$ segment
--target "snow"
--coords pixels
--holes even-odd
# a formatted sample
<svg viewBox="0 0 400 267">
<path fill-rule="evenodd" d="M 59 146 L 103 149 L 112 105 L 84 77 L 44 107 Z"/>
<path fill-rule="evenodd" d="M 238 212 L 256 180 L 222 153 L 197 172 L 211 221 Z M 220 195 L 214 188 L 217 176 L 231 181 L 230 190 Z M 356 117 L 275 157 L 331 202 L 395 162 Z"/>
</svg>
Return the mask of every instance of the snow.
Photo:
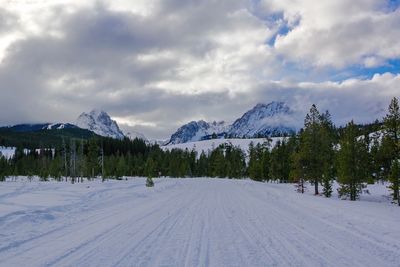
<svg viewBox="0 0 400 267">
<path fill-rule="evenodd" d="M 214 134 L 222 134 L 227 132 L 231 128 L 230 124 L 224 121 L 216 122 L 217 121 L 212 122 L 208 122 L 201 120 L 197 121 L 192 121 L 184 125 L 177 130 L 171 137 L 168 143 L 172 144 L 176 144 L 190 142 L 198 141 L 204 139 L 204 137 L 213 135 Z"/>
<path fill-rule="evenodd" d="M 0 146 L 0 151 L 1 155 L 5 157 L 6 159 L 10 159 L 14 157 L 16 149 L 16 147 L 6 147 Z M 24 153 L 27 155 L 31 151 L 28 149 L 24 149 Z M 41 153 L 41 149 L 35 149 L 35 151 L 38 155 L 39 154 Z M 51 149 L 54 157 L 55 151 L 55 149 Z M 48 150 L 50 149 L 46 149 L 44 150 Z"/>
<path fill-rule="evenodd" d="M 10 159 L 14 156 L 16 148 L 14 147 L 8 147 L 0 146 L 0 151 L 1 155 L 5 157 L 6 159 Z"/>
<path fill-rule="evenodd" d="M 133 178 L 126 181 L 86 182 L 72 185 L 64 182 L 3 182 L 0 187 L 0 266 L 399 266 L 400 252 L 399 207 L 388 203 L 380 194 L 385 185 L 373 185 L 370 193 L 382 201 L 361 201 L 353 202 L 313 196 L 309 193 L 302 195 L 294 192 L 293 185 L 259 183 L 247 180 L 209 179 L 155 179 L 155 188 L 146 188 L 144 178 Z"/>
<path fill-rule="evenodd" d="M 78 127 L 92 131 L 101 136 L 109 137 L 117 139 L 123 139 L 124 135 L 120 129 L 116 121 L 112 120 L 110 116 L 106 112 L 99 110 L 95 109 L 88 113 L 82 113 L 78 118 L 75 123 Z"/>
<path fill-rule="evenodd" d="M 207 153 L 218 147 L 219 145 L 224 144 L 231 144 L 234 146 L 241 148 L 243 152 L 248 153 L 248 149 L 251 142 L 255 145 L 262 144 L 268 140 L 268 139 L 264 138 L 242 139 L 237 139 L 231 138 L 233 139 L 215 139 L 192 142 L 177 144 L 162 146 L 161 148 L 164 150 L 180 149 L 184 150 L 187 149 L 190 151 L 194 149 L 200 157 L 201 152 Z M 284 137 L 274 137 L 270 138 L 271 142 L 271 147 L 274 147 L 278 141 L 281 141 L 285 139 Z"/>
<path fill-rule="evenodd" d="M 171 137 L 168 143 L 171 144 L 177 144 L 202 140 L 206 139 L 215 133 L 218 136 L 227 136 L 239 138 L 245 137 L 247 138 L 251 138 L 259 136 L 283 136 L 295 132 L 296 128 L 295 126 L 298 122 L 296 118 L 298 114 L 294 114 L 284 102 L 278 102 L 274 101 L 268 104 L 258 104 L 250 110 L 246 112 L 243 116 L 235 120 L 233 124 L 225 121 L 215 122 L 207 122 L 203 120 L 189 122 L 178 129 Z"/>
<path fill-rule="evenodd" d="M 240 118 L 234 122 L 228 134 L 237 137 L 253 137 L 259 134 L 266 136 L 278 136 L 295 132 L 295 118 L 293 113 L 287 105 L 283 102 L 278 102 L 274 101 L 268 104 L 258 104 L 252 109 L 247 112 Z"/>
</svg>

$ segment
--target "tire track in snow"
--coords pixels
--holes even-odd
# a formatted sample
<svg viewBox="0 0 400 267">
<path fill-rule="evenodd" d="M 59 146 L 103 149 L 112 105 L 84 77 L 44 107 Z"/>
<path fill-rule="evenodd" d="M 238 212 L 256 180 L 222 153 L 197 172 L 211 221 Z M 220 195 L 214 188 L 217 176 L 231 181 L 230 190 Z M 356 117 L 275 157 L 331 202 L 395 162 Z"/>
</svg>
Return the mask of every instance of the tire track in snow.
<svg viewBox="0 0 400 267">
<path fill-rule="evenodd" d="M 291 241 L 297 243 L 301 251 L 310 251 L 320 259 L 319 261 L 325 264 L 329 263 L 332 266 L 337 266 L 339 259 L 342 265 L 363 266 L 385 266 L 391 263 L 396 262 L 395 258 L 400 254 L 400 251 L 389 247 L 382 247 L 380 243 L 372 242 L 366 237 L 350 231 L 339 224 L 335 224 L 321 218 L 309 211 L 304 207 L 296 208 L 283 198 L 276 198 L 271 191 L 267 189 L 266 194 L 260 194 L 260 190 L 253 191 L 248 196 L 260 200 L 269 206 L 268 212 L 275 214 L 274 218 L 279 218 L 279 221 L 283 222 L 291 227 L 282 230 L 283 233 L 296 229 L 291 233 L 300 237 Z M 362 254 L 367 261 L 361 262 L 347 253 L 352 250 L 353 253 Z M 303 225 L 302 221 L 311 222 L 312 225 Z M 298 242 L 302 240 L 308 239 L 308 242 Z M 371 254 L 376 256 L 370 260 Z M 260 202 L 253 202 L 260 206 Z M 259 197 L 254 197 L 255 193 Z M 259 221 L 264 220 L 260 217 Z M 303 212 L 299 212 L 303 208 Z M 321 250 L 321 247 L 326 250 Z"/>
<path fill-rule="evenodd" d="M 246 181 L 211 179 L 181 179 L 171 180 L 165 179 L 153 189 L 145 190 L 136 184 L 105 185 L 105 189 L 101 186 L 92 193 L 84 195 L 78 203 L 64 207 L 49 208 L 65 214 L 54 221 L 57 226 L 39 228 L 43 233 L 19 245 L 0 251 L 0 265 L 9 266 L 20 266 L 28 264 L 32 266 L 247 266 L 397 266 L 400 254 L 399 245 L 392 239 L 379 238 L 378 232 L 369 232 L 368 227 L 347 225 L 352 219 L 348 212 L 338 217 L 329 208 L 331 202 L 283 191 L 275 186 Z M 76 216 L 76 218 L 64 221 L 69 216 Z M 314 207 L 311 203 L 319 203 Z"/>
<path fill-rule="evenodd" d="M 96 237 L 91 239 L 94 241 L 98 239 L 103 235 L 101 234 L 97 235 L 96 233 L 90 232 L 90 229 L 97 227 L 96 224 L 103 222 L 110 222 L 110 225 L 104 224 L 101 229 L 104 235 L 111 232 L 118 232 L 119 228 L 113 229 L 118 222 L 126 217 L 126 215 L 119 218 L 123 212 L 131 207 L 135 207 L 135 203 L 131 201 L 126 203 L 120 203 L 117 205 L 108 206 L 100 212 L 97 210 L 91 215 L 75 223 L 67 225 L 62 225 L 50 231 L 23 241 L 17 244 L 12 244 L 2 252 L 9 250 L 7 254 L 9 254 L 4 261 L 0 259 L 0 263 L 4 263 L 8 260 L 16 259 L 17 261 L 22 256 L 27 257 L 27 254 L 34 255 L 30 258 L 40 261 L 35 255 L 46 255 L 46 257 L 54 257 L 57 255 L 49 255 L 49 253 L 40 253 L 40 250 L 54 250 L 49 243 L 55 243 L 53 248 L 61 247 L 68 252 L 62 251 L 62 253 L 70 255 L 75 252 L 74 246 L 81 247 L 79 242 L 84 242 L 83 247 L 92 244 L 91 242 L 85 242 L 81 239 L 87 235 L 89 240 L 93 235 Z M 67 240 L 77 235 L 80 237 L 72 244 L 67 244 L 62 240 Z M 137 220 L 142 220 L 156 212 L 156 210 L 149 208 L 150 212 Z M 170 196 L 170 191 L 165 202 L 166 204 L 173 199 L 171 198 L 179 198 L 178 194 Z M 142 205 L 151 207 L 155 203 L 145 203 Z M 17 253 L 12 253 L 15 249 Z M 24 245 L 23 249 L 19 248 Z M 69 249 L 68 250 L 68 246 L 73 248 Z"/>
</svg>

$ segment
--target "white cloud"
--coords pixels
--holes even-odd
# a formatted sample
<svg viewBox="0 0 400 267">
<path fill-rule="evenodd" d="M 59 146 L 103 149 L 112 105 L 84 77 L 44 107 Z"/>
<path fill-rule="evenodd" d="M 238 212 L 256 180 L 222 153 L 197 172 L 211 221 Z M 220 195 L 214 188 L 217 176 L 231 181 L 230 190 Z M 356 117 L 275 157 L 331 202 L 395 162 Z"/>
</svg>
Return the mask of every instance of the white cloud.
<svg viewBox="0 0 400 267">
<path fill-rule="evenodd" d="M 198 119 L 231 121 L 259 102 L 286 101 L 299 112 L 298 123 L 302 123 L 302 117 L 313 102 L 321 108 L 331 110 L 337 122 L 345 122 L 351 117 L 360 121 L 370 121 L 380 117 L 390 98 L 399 94 L 399 75 L 385 74 L 362 79 L 355 77 L 339 82 L 331 81 L 331 76 L 339 76 L 350 66 L 373 68 L 387 64 L 386 60 L 400 57 L 400 31 L 399 11 L 389 11 L 380 1 L 368 0 L 345 1 L 279 0 L 261 1 L 259 5 L 249 0 L 210 0 L 188 1 L 173 0 L 101 1 L 61 0 L 13 0 L 2 6 L 0 24 L 0 72 L 1 95 L 0 104 L 0 124 L 27 122 L 73 120 L 81 112 L 93 108 L 105 109 L 127 128 L 142 131 L 150 137 L 165 137 L 183 123 Z M 289 31 L 274 38 L 281 27 L 287 27 Z M 14 105 L 22 100 L 24 105 Z"/>
<path fill-rule="evenodd" d="M 276 51 L 292 62 L 301 62 L 317 67 L 331 66 L 341 68 L 356 64 L 363 64 L 364 57 L 378 57 L 382 59 L 389 59 L 395 57 L 400 57 L 400 10 L 390 11 L 387 7 L 388 1 L 364 0 L 357 0 L 349 1 L 345 0 L 325 1 L 301 0 L 294 1 L 288 0 L 264 0 L 263 5 L 264 9 L 267 14 L 282 12 L 285 21 L 290 29 L 288 33 L 279 35 L 276 39 L 275 45 Z"/>
</svg>

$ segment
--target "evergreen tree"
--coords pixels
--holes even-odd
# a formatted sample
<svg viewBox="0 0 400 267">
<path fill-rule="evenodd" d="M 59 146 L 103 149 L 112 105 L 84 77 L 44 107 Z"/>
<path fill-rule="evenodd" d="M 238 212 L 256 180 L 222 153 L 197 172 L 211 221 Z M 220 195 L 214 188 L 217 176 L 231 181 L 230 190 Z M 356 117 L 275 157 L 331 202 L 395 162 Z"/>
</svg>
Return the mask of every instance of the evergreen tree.
<svg viewBox="0 0 400 267">
<path fill-rule="evenodd" d="M 151 178 L 155 177 L 156 173 L 156 168 L 154 160 L 150 157 L 146 160 L 145 169 L 145 175 L 148 177 L 153 177 Z"/>
<path fill-rule="evenodd" d="M 208 166 L 209 164 L 207 155 L 206 155 L 203 150 L 198 160 L 197 161 L 197 171 L 196 175 L 200 177 L 202 177 L 207 176 L 208 172 Z"/>
<path fill-rule="evenodd" d="M 321 126 L 320 130 L 321 140 L 320 154 L 323 159 L 323 167 L 322 178 L 323 192 L 322 192 L 325 197 L 331 197 L 332 191 L 332 184 L 335 176 L 334 161 L 335 157 L 334 148 L 335 140 L 334 131 L 334 127 L 332 122 L 330 113 L 327 111 L 321 115 Z"/>
<path fill-rule="evenodd" d="M 362 188 L 368 174 L 368 162 L 367 158 L 368 152 L 368 147 L 366 144 L 364 139 L 358 138 L 359 134 L 358 130 L 354 123 L 350 122 L 346 127 L 340 141 L 340 149 L 337 155 L 338 173 L 338 181 L 340 184 L 340 188 L 338 189 L 339 197 L 345 196 L 349 196 L 352 201 L 356 200 L 361 192 Z"/>
<path fill-rule="evenodd" d="M 223 149 L 220 147 L 218 147 L 212 151 L 210 155 L 210 165 L 211 177 L 219 177 L 221 178 L 226 177 L 226 167 Z"/>
<path fill-rule="evenodd" d="M 115 178 L 120 180 L 125 174 L 126 168 L 126 164 L 125 159 L 123 155 L 121 155 L 120 157 L 119 155 L 118 162 L 116 168 L 116 173 Z"/>
<path fill-rule="evenodd" d="M 391 181 L 391 185 L 388 187 L 392 190 L 393 200 L 393 201 L 397 201 L 397 205 L 400 202 L 398 193 L 399 185 L 400 168 L 400 164 L 398 160 L 394 160 L 391 167 L 391 172 L 389 178 L 390 183 Z M 396 194 L 397 191 L 397 196 Z"/>
<path fill-rule="evenodd" d="M 55 151 L 54 156 L 54 158 L 50 161 L 49 166 L 49 175 L 58 181 L 61 181 L 62 171 L 63 164 L 61 155 L 59 155 L 58 151 Z"/>
<path fill-rule="evenodd" d="M 291 154 L 290 157 L 291 167 L 289 175 L 291 181 L 295 182 L 296 191 L 300 193 L 304 193 L 306 189 L 305 181 L 304 162 L 302 162 L 304 158 L 300 153 L 299 147 L 300 139 L 302 135 L 300 131 L 299 136 L 295 136 L 291 137 L 292 141 L 293 144 L 294 142 L 294 150 Z"/>
<path fill-rule="evenodd" d="M 87 177 L 93 178 L 97 176 L 99 168 L 99 147 L 95 139 L 93 139 L 89 141 L 88 149 L 88 153 L 86 159 L 87 160 L 86 165 L 87 173 Z"/>
<path fill-rule="evenodd" d="M 253 143 L 250 143 L 249 148 L 249 165 L 248 170 L 249 176 L 252 180 L 259 181 L 263 181 L 263 172 L 262 159 L 263 153 L 262 148 L 260 144 L 258 144 L 254 147 Z"/>
<path fill-rule="evenodd" d="M 391 158 L 391 167 L 396 169 L 391 171 L 390 179 L 391 183 L 391 188 L 393 191 L 393 200 L 397 202 L 400 207 L 399 186 L 399 178 L 400 180 L 398 169 L 397 171 L 398 165 L 398 161 L 400 157 L 400 111 L 399 104 L 397 98 L 393 98 L 389 106 L 388 113 L 384 119 L 384 123 L 385 137 L 386 140 L 390 145 L 392 149 Z M 397 177 L 394 176 L 397 175 Z"/>
<path fill-rule="evenodd" d="M 314 184 L 314 191 L 315 195 L 319 195 L 319 185 L 322 181 L 322 179 L 327 168 L 324 161 L 325 159 L 324 153 L 328 150 L 329 142 L 323 139 L 327 136 L 323 132 L 326 127 L 324 124 L 328 125 L 330 119 L 327 113 L 325 117 L 321 115 L 315 105 L 312 105 L 310 112 L 306 116 L 304 125 L 304 129 L 301 133 L 299 148 L 300 152 L 298 155 L 302 157 L 300 161 L 302 163 L 303 171 L 305 178 Z"/>
<path fill-rule="evenodd" d="M 147 177 L 146 182 L 146 187 L 152 187 L 154 186 L 154 182 L 152 178 L 154 177 L 155 171 L 155 164 L 152 158 L 150 157 L 149 157 L 146 162 L 146 164 L 145 168 Z"/>
<path fill-rule="evenodd" d="M 290 176 L 290 156 L 292 152 L 291 144 L 290 144 L 285 140 L 281 141 L 278 141 L 274 148 L 272 150 L 270 156 L 270 176 L 274 181 L 278 181 L 281 183 L 288 183 Z"/>
<path fill-rule="evenodd" d="M 71 182 L 72 184 L 75 183 L 75 180 L 77 176 L 77 157 L 76 144 L 75 140 L 71 140 L 70 151 L 70 170 Z"/>
<path fill-rule="evenodd" d="M 6 174 L 7 172 L 7 161 L 5 157 L 1 154 L 1 151 L 0 154 L 0 182 L 5 181 Z"/>
</svg>

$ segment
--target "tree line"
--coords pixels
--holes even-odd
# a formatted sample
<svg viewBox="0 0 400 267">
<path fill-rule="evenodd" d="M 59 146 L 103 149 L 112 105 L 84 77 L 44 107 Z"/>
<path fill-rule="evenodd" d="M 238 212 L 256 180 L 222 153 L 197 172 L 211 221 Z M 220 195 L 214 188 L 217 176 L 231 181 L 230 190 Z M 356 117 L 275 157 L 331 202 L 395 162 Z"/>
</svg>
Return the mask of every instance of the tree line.
<svg viewBox="0 0 400 267">
<path fill-rule="evenodd" d="M 329 112 L 320 113 L 314 104 L 305 118 L 304 127 L 297 134 L 283 140 L 270 150 L 268 142 L 249 147 L 250 157 L 248 168 L 248 174 L 250 178 L 259 181 L 277 181 L 283 183 L 295 183 L 299 192 L 304 193 L 306 181 L 313 185 L 314 195 L 322 194 L 328 198 L 333 194 L 332 185 L 335 180 L 340 184 L 338 191 L 340 197 L 356 200 L 366 185 L 381 181 L 389 181 L 393 200 L 400 205 L 399 189 L 400 167 L 399 161 L 400 151 L 400 117 L 399 104 L 397 98 L 393 98 L 389 106 L 388 112 L 382 123 L 375 123 L 373 127 L 368 126 L 373 132 L 365 131 L 365 127 L 357 126 L 352 120 L 344 127 L 336 128 L 332 122 Z M 322 186 L 322 192 L 318 189 Z"/>
<path fill-rule="evenodd" d="M 400 166 L 399 162 L 400 148 L 400 112 L 397 98 L 393 98 L 389 106 L 388 112 L 383 121 L 362 127 L 351 121 L 344 127 L 335 127 L 328 111 L 321 113 L 314 104 L 304 119 L 304 127 L 297 133 L 278 141 L 273 148 L 270 141 L 267 137 L 264 143 L 250 144 L 247 152 L 229 143 L 223 144 L 206 153 L 197 154 L 196 149 L 188 150 L 175 149 L 163 151 L 158 145 L 146 144 L 143 140 L 135 139 L 116 140 L 111 138 L 94 138 L 86 140 L 71 139 L 55 147 L 51 147 L 27 150 L 22 147 L 17 147 L 14 157 L 9 159 L 0 156 L 0 181 L 9 176 L 23 175 L 30 177 L 37 174 L 43 181 L 51 177 L 59 180 L 82 181 L 83 177 L 90 179 L 97 177 L 119 179 L 125 176 L 138 176 L 157 177 L 161 176 L 178 177 L 215 177 L 239 179 L 249 177 L 256 181 L 266 182 L 295 183 L 299 192 L 305 192 L 306 182 L 310 182 L 316 195 L 322 194 L 327 197 L 332 196 L 332 186 L 335 179 L 340 185 L 339 196 L 353 200 L 358 198 L 366 184 L 381 181 L 389 181 L 393 199 L 400 204 L 399 191 Z"/>
</svg>

